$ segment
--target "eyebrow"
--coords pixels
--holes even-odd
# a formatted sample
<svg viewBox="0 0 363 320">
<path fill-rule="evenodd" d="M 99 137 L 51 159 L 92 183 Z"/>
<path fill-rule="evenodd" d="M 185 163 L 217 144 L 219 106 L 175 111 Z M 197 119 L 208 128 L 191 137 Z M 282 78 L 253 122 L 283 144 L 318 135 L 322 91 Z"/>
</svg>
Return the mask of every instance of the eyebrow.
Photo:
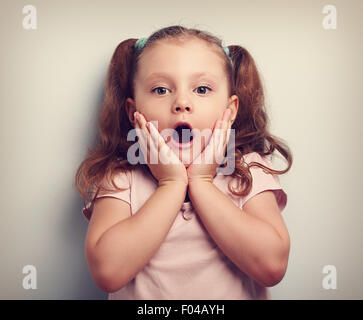
<svg viewBox="0 0 363 320">
<path fill-rule="evenodd" d="M 190 75 L 190 78 L 196 78 L 207 77 L 217 80 L 218 77 L 210 73 L 204 72 L 197 72 Z M 155 72 L 157 73 L 153 73 L 149 76 L 148 76 L 146 80 L 151 80 L 154 78 L 158 78 L 171 79 L 171 77 L 169 74 L 160 72 Z"/>
</svg>

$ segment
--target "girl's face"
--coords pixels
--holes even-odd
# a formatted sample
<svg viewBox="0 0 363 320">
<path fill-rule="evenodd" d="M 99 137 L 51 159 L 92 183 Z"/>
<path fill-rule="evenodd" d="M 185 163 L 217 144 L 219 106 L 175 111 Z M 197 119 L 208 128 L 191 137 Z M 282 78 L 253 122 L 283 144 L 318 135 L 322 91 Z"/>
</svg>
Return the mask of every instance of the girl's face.
<svg viewBox="0 0 363 320">
<path fill-rule="evenodd" d="M 205 129 L 211 129 L 204 132 L 211 132 L 205 139 L 201 139 L 201 151 L 204 149 L 211 135 L 216 121 L 221 118 L 225 109 L 229 107 L 232 111 L 231 120 L 235 118 L 238 108 L 238 96 L 229 97 L 228 90 L 228 82 L 223 59 L 214 45 L 209 45 L 203 40 L 192 38 L 182 42 L 174 40 L 161 40 L 145 50 L 140 57 L 137 74 L 135 76 L 134 99 L 127 99 L 126 107 L 131 120 L 134 111 L 138 111 L 143 114 L 146 120 L 157 122 L 159 133 L 166 129 L 174 129 L 178 122 L 187 122 L 196 131 L 200 132 Z M 181 151 L 177 146 L 174 151 L 180 156 Z M 193 160 L 200 153 L 192 155 Z"/>
</svg>

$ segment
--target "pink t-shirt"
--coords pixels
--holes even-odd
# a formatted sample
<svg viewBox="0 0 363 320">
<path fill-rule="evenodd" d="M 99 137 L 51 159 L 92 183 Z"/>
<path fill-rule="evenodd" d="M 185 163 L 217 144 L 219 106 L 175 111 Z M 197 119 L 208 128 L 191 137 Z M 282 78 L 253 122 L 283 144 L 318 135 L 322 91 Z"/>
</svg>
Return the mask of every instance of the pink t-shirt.
<svg viewBox="0 0 363 320">
<path fill-rule="evenodd" d="M 268 288 L 261 286 L 236 267 L 219 248 L 210 236 L 192 207 L 191 202 L 184 202 L 166 238 L 156 253 L 145 267 L 125 286 L 116 292 L 109 294 L 108 299 L 140 299 L 144 300 L 163 299 L 198 300 L 203 299 L 210 300 L 239 299 L 271 299 Z M 153 193 L 157 187 L 157 182 L 144 167 L 116 175 L 115 184 L 128 190 L 114 193 L 101 193 L 96 197 L 110 196 L 123 200 L 130 204 L 131 214 L 135 214 Z M 235 204 L 240 208 L 252 197 L 265 190 L 272 190 L 275 194 L 278 205 L 281 211 L 286 207 L 287 196 L 280 186 L 278 176 L 265 173 L 262 168 L 254 166 L 250 168 L 253 179 L 252 191 L 245 197 L 238 197 L 229 192 L 228 187 L 230 176 L 216 175 L 213 182 L 221 191 L 228 195 Z M 255 151 L 244 156 L 244 161 L 248 163 L 255 161 L 263 164 L 269 168 L 273 168 L 271 161 L 266 157 L 262 157 Z"/>
</svg>

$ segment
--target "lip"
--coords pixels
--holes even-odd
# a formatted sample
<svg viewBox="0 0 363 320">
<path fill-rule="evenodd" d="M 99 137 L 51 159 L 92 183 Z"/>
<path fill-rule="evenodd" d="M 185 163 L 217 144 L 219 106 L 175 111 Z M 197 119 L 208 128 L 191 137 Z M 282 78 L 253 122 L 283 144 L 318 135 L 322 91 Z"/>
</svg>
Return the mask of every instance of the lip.
<svg viewBox="0 0 363 320">
<path fill-rule="evenodd" d="M 173 146 L 180 149 L 184 149 L 189 148 L 192 146 L 194 139 L 187 143 L 180 143 L 176 141 L 172 138 L 171 137 L 171 142 Z M 193 129 L 191 125 L 188 122 L 184 121 L 179 121 L 174 125 L 173 130 L 175 130 L 178 126 L 183 125 L 187 126 L 191 130 Z"/>
<path fill-rule="evenodd" d="M 173 139 L 171 139 L 170 143 L 175 147 L 180 149 L 184 149 L 189 148 L 193 145 L 193 141 L 194 139 L 187 143 L 179 143 L 177 142 Z"/>
<path fill-rule="evenodd" d="M 173 130 L 175 130 L 178 126 L 183 125 L 185 125 L 189 127 L 191 131 L 193 128 L 191 127 L 193 126 L 188 123 L 189 122 L 184 121 L 180 121 L 178 122 L 174 125 Z"/>
</svg>

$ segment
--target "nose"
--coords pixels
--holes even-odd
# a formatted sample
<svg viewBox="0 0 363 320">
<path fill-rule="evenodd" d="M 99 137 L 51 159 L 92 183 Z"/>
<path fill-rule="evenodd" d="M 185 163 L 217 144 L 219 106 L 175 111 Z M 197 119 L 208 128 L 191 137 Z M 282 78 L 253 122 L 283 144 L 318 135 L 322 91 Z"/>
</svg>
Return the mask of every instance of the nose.
<svg viewBox="0 0 363 320">
<path fill-rule="evenodd" d="M 175 103 L 172 108 L 173 113 L 188 112 L 188 113 L 192 112 L 193 109 L 191 103 L 186 99 L 182 99 L 178 98 L 175 102 Z"/>
<path fill-rule="evenodd" d="M 191 111 L 191 107 L 190 106 L 180 105 L 178 107 L 177 105 L 174 109 L 174 110 L 176 113 L 179 112 L 189 112 Z"/>
</svg>

